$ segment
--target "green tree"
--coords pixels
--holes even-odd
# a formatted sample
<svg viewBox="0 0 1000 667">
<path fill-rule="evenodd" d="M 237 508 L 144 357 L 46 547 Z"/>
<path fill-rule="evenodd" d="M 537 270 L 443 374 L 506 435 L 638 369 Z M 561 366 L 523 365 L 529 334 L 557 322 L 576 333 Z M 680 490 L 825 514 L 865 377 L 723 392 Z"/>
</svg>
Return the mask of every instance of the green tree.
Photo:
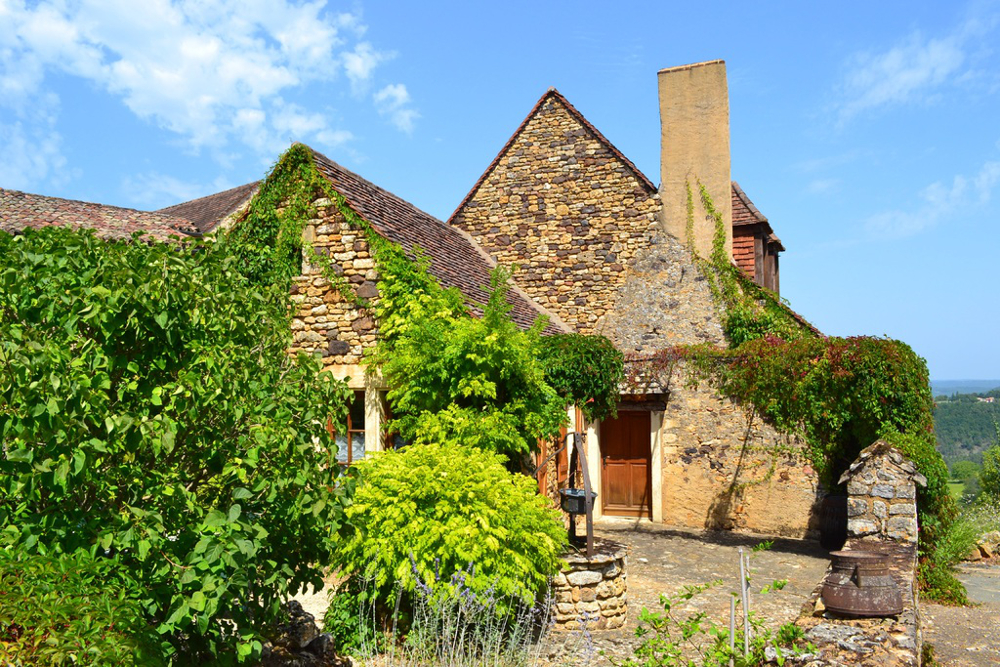
<svg viewBox="0 0 1000 667">
<path fill-rule="evenodd" d="M 994 425 L 995 437 L 993 445 L 983 453 L 983 462 L 982 469 L 979 476 L 980 487 L 983 495 L 996 499 L 1000 499 L 1000 425 L 995 422 Z"/>
<path fill-rule="evenodd" d="M 78 549 L 115 557 L 144 591 L 140 604 L 157 630 L 192 660 L 246 659 L 259 652 L 261 628 L 277 613 L 283 598 L 306 583 L 320 584 L 319 564 L 327 561 L 331 531 L 337 527 L 348 490 L 331 464 L 335 446 L 325 427 L 328 417 L 343 421 L 348 390 L 319 369 L 315 359 L 286 355 L 290 335 L 288 293 L 255 290 L 236 269 L 236 262 L 211 241 L 192 245 L 102 241 L 91 234 L 49 228 L 15 237 L 0 234 L 0 537 L 31 553 L 71 553 Z"/>
</svg>

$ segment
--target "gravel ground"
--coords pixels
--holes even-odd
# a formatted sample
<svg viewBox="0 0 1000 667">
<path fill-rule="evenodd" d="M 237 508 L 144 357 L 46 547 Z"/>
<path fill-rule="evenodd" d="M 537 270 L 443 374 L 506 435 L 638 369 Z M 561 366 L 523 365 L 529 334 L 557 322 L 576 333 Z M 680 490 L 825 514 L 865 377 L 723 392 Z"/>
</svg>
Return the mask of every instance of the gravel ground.
<svg viewBox="0 0 1000 667">
<path fill-rule="evenodd" d="M 595 531 L 597 535 L 628 544 L 630 548 L 628 564 L 628 622 L 625 628 L 592 632 L 589 637 L 578 632 L 552 634 L 544 654 L 553 665 L 609 664 L 607 657 L 624 658 L 638 642 L 635 633 L 641 608 L 660 611 L 659 595 L 677 593 L 685 586 L 702 584 L 721 579 L 722 583 L 690 601 L 683 610 L 704 611 L 718 624 L 728 624 L 730 592 L 739 591 L 739 571 L 738 548 L 748 550 L 766 540 L 773 539 L 771 548 L 754 554 L 751 563 L 752 584 L 750 609 L 765 619 L 765 624 L 773 629 L 796 618 L 801 608 L 824 575 L 829 560 L 826 552 L 815 543 L 724 532 L 697 532 L 674 530 L 643 521 L 615 519 L 601 520 Z M 782 590 L 760 595 L 760 588 L 779 578 L 789 581 Z"/>
<path fill-rule="evenodd" d="M 936 659 L 945 667 L 980 667 L 1000 665 L 1000 561 L 994 558 L 993 562 L 984 562 L 962 565 L 958 577 L 965 583 L 971 600 L 976 604 L 971 607 L 949 607 L 927 602 L 922 604 L 924 640 L 934 645 Z"/>
</svg>

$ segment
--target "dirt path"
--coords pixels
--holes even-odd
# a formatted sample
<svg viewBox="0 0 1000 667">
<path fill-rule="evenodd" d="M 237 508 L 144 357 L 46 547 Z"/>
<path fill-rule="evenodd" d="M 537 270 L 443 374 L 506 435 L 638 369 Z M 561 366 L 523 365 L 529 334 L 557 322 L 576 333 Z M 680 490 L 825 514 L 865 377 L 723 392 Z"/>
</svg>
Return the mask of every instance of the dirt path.
<svg viewBox="0 0 1000 667">
<path fill-rule="evenodd" d="M 964 608 L 960 607 L 948 607 L 927 602 L 922 605 L 924 636 L 924 641 L 934 645 L 936 659 L 945 667 L 980 667 L 1000 665 L 1000 563 L 966 564 L 961 567 L 959 577 L 966 585 L 970 598 L 978 606 Z"/>
</svg>

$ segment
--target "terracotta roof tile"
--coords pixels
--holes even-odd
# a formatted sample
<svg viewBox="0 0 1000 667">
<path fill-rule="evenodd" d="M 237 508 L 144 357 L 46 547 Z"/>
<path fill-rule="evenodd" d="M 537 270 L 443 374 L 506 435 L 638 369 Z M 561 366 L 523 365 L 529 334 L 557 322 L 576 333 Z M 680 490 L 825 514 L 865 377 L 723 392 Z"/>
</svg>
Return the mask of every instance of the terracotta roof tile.
<svg viewBox="0 0 1000 667">
<path fill-rule="evenodd" d="M 400 245 L 412 256 L 414 246 L 419 246 L 430 259 L 430 272 L 446 287 L 457 287 L 472 303 L 482 307 L 488 300 L 489 273 L 495 264 L 483 250 L 464 232 L 437 219 L 391 193 L 373 184 L 319 153 L 312 151 L 317 167 L 355 212 L 370 223 L 379 234 Z M 542 314 L 549 316 L 549 323 L 545 333 L 564 333 L 570 331 L 560 321 L 517 289 L 511 289 L 508 300 L 512 307 L 511 317 L 522 327 L 530 326 Z"/>
<path fill-rule="evenodd" d="M 159 240 L 165 240 L 170 237 L 201 236 L 195 224 L 184 218 L 105 205 L 33 194 L 0 188 L 0 230 L 15 234 L 27 228 L 39 228 L 47 226 L 94 229 L 97 235 L 103 238 L 119 239 L 128 238 L 134 233 L 139 232 Z"/>
<path fill-rule="evenodd" d="M 742 189 L 737 182 L 732 181 L 732 204 L 733 226 L 740 225 L 760 223 L 767 224 L 770 230 L 769 221 L 757 208 Z"/>
<path fill-rule="evenodd" d="M 618 149 L 569 102 L 565 97 L 554 88 L 550 88 L 540 99 L 517 128 L 487 168 L 479 178 L 449 218 L 450 225 L 458 212 L 463 209 L 486 179 L 498 165 L 505 154 L 530 121 L 550 98 L 556 99 L 601 143 L 619 160 L 629 169 L 646 189 L 651 193 L 657 192 L 656 186 Z"/>
<path fill-rule="evenodd" d="M 259 182 L 253 182 L 201 198 L 159 209 L 157 213 L 180 217 L 192 222 L 202 234 L 213 232 L 222 220 L 237 210 L 253 196 L 259 186 Z"/>
</svg>

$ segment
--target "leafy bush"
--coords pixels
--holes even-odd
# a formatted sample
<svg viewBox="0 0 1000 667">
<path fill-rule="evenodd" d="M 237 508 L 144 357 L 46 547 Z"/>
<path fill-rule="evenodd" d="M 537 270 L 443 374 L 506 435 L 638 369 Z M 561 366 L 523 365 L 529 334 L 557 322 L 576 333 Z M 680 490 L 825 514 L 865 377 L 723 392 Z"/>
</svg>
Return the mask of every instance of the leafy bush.
<svg viewBox="0 0 1000 667">
<path fill-rule="evenodd" d="M 457 441 L 505 454 L 513 458 L 535 450 L 539 440 L 555 435 L 566 416 L 564 401 L 546 381 L 544 369 L 537 355 L 541 321 L 528 331 L 521 331 L 508 315 L 511 308 L 506 299 L 508 272 L 498 267 L 492 274 L 490 297 L 482 317 L 442 315 L 437 307 L 417 307 L 410 311 L 407 326 L 397 327 L 399 333 L 391 350 L 381 349 L 375 358 L 389 388 L 388 397 L 396 416 L 392 425 L 405 439 L 418 443 Z"/>
<path fill-rule="evenodd" d="M 931 395 L 926 363 L 901 341 L 867 337 L 781 340 L 772 336 L 745 342 L 736 349 L 722 350 L 704 346 L 666 350 L 651 361 L 662 369 L 672 369 L 679 359 L 687 359 L 695 378 L 711 381 L 722 394 L 752 407 L 781 431 L 802 434 L 808 446 L 808 454 L 825 487 L 834 488 L 840 475 L 866 446 L 883 437 L 901 449 L 928 479 L 928 487 L 917 496 L 921 522 L 920 547 L 925 560 L 931 554 L 957 514 L 957 506 L 947 488 L 948 470 L 934 443 Z"/>
<path fill-rule="evenodd" d="M 43 556 L 16 550 L 0 550 L 0 663 L 22 665 L 163 665 L 159 639 L 144 615 L 136 583 L 127 579 L 124 571 L 114 559 L 94 558 L 82 550 L 69 555 Z"/>
<path fill-rule="evenodd" d="M 539 352 L 545 371 L 545 379 L 568 403 L 580 406 L 589 420 L 600 420 L 617 417 L 617 406 L 621 384 L 624 378 L 624 357 L 606 337 L 598 335 L 562 334 L 541 337 L 539 341 Z"/>
<path fill-rule="evenodd" d="M 979 474 L 979 485 L 982 494 L 993 499 L 1000 500 L 1000 427 L 995 422 L 994 426 L 996 434 L 995 440 L 993 445 L 983 453 L 983 461 L 982 468 Z"/>
<path fill-rule="evenodd" d="M 374 455 L 358 464 L 359 481 L 353 503 L 346 511 L 349 524 L 335 550 L 333 564 L 342 576 L 365 583 L 353 590 L 387 605 L 397 589 L 411 596 L 421 582 L 430 582 L 442 594 L 462 587 L 476 594 L 516 597 L 530 603 L 547 587 L 549 577 L 558 571 L 567 538 L 558 512 L 548 506 L 548 501 L 537 494 L 534 482 L 528 477 L 507 472 L 499 455 L 454 442 L 445 444 L 426 444 Z"/>
<path fill-rule="evenodd" d="M 14 238 L 0 233 L 0 354 L 5 372 L 0 375 L 0 523 L 3 540 L 42 554 L 99 548 L 115 556 L 142 587 L 142 606 L 158 629 L 189 656 L 223 661 L 222 653 L 248 658 L 260 649 L 258 634 L 286 595 L 306 583 L 319 584 L 330 540 L 348 489 L 333 479 L 340 467 L 331 464 L 335 446 L 324 425 L 328 417 L 343 421 L 349 392 L 309 358 L 292 359 L 285 353 L 290 339 L 288 293 L 253 289 L 236 269 L 236 262 L 211 241 L 194 246 L 101 241 L 91 234 L 50 227 Z"/>
</svg>

